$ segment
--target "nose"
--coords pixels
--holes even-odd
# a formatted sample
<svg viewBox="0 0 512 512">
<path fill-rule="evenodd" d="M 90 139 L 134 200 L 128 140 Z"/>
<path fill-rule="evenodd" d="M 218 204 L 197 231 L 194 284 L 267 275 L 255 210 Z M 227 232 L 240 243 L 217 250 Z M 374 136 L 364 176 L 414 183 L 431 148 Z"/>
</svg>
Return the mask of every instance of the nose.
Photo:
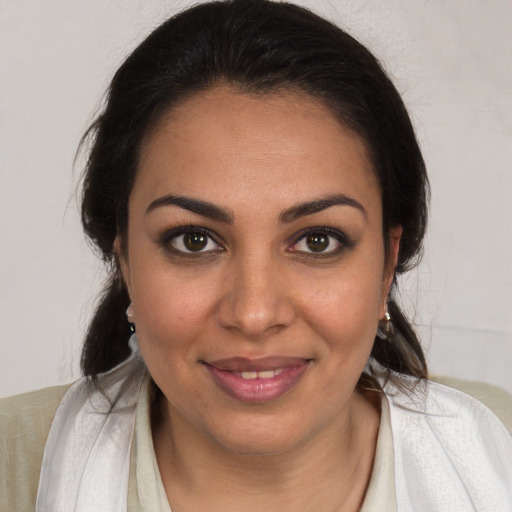
<svg viewBox="0 0 512 512">
<path fill-rule="evenodd" d="M 292 324 L 295 318 L 295 310 L 291 296 L 289 292 L 291 283 L 286 283 L 286 278 L 276 262 L 270 257 L 254 255 L 248 258 L 242 258 L 231 267 L 229 276 L 226 283 L 226 290 L 219 306 L 218 314 L 219 322 L 223 327 L 238 333 L 249 339 L 255 340 L 262 339 L 271 334 L 281 330 Z"/>
</svg>

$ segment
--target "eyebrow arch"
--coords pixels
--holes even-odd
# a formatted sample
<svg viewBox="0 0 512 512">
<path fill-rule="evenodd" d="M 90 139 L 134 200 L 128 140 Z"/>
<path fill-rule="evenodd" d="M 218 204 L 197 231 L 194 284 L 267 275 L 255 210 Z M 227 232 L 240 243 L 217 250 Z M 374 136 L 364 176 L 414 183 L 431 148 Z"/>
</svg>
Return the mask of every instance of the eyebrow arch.
<svg viewBox="0 0 512 512">
<path fill-rule="evenodd" d="M 360 202 L 343 194 L 335 194 L 333 195 L 298 204 L 282 212 L 279 218 L 281 223 L 290 223 L 301 217 L 317 213 L 330 207 L 338 205 L 350 206 L 361 211 L 366 218 L 366 211 Z"/>
<path fill-rule="evenodd" d="M 151 202 L 146 211 L 146 215 L 158 208 L 165 206 L 174 205 L 202 216 L 214 220 L 230 224 L 233 224 L 234 216 L 230 210 L 219 207 L 207 201 L 184 196 L 166 195 Z"/>
</svg>

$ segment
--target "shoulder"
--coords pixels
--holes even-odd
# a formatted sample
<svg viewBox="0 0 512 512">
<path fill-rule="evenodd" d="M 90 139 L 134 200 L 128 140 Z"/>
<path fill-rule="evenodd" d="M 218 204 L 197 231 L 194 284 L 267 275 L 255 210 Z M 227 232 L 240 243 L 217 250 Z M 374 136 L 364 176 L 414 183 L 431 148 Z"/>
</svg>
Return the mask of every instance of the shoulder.
<svg viewBox="0 0 512 512">
<path fill-rule="evenodd" d="M 15 396 L 0 399 L 0 510 L 28 510 L 34 508 L 44 448 L 54 414 L 62 398 L 69 386 L 58 386 Z"/>
<path fill-rule="evenodd" d="M 30 411 L 36 411 L 43 414 L 50 406 L 58 406 L 63 396 L 69 387 L 69 385 L 61 385 L 38 390 L 16 395 L 3 398 L 0 398 L 0 417 L 7 415 L 17 415 L 21 412 Z M 2 429 L 6 424 L 2 423 Z"/>
<path fill-rule="evenodd" d="M 21 441 L 29 437 L 33 439 L 44 436 L 43 442 L 48 433 L 52 418 L 62 398 L 69 386 L 63 385 L 44 389 L 0 399 L 0 431 L 2 435 L 2 440 L 8 438 L 16 444 Z"/>
<path fill-rule="evenodd" d="M 391 384 L 385 388 L 390 408 L 395 460 L 397 501 L 404 510 L 416 510 L 416 503 L 428 503 L 428 510 L 446 510 L 446 503 L 452 504 L 450 510 L 512 510 L 512 439 L 505 425 L 489 407 L 466 392 L 434 381 L 413 381 L 405 376 L 406 391 Z M 490 397 L 493 406 L 499 404 L 498 410 L 507 409 L 508 394 L 492 386 L 472 385 L 457 386 L 467 391 L 476 387 L 478 398 L 488 402 Z"/>
<path fill-rule="evenodd" d="M 470 381 L 448 377 L 434 376 L 430 379 L 435 382 L 457 390 L 469 395 L 483 404 L 495 414 L 512 435 L 512 394 L 499 387 L 487 383 Z"/>
</svg>

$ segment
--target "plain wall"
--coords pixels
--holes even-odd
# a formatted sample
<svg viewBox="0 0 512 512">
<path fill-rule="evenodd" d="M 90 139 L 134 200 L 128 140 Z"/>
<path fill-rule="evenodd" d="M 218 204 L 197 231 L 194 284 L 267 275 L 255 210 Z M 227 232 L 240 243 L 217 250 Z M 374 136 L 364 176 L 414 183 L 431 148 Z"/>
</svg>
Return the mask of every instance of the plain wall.
<svg viewBox="0 0 512 512">
<path fill-rule="evenodd" d="M 402 282 L 402 297 L 421 334 L 432 372 L 494 383 L 512 391 L 512 123 L 512 47 L 511 43 L 512 3 L 508 0 L 430 0 L 304 1 L 300 2 L 341 25 L 368 46 L 382 60 L 408 105 L 428 166 L 432 187 L 431 216 L 423 263 Z M 80 345 L 102 281 L 102 271 L 81 233 L 75 197 L 83 159 L 72 165 L 79 139 L 93 117 L 110 77 L 125 55 L 164 18 L 192 3 L 187 1 L 101 0 L 2 0 L 0 10 L 0 397 L 77 379 Z"/>
</svg>

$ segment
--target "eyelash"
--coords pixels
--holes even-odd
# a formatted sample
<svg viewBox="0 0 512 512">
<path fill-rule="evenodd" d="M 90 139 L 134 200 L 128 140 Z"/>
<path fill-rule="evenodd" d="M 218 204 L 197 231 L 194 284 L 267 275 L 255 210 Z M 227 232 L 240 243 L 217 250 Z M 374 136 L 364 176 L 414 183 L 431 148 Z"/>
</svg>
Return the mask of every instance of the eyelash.
<svg viewBox="0 0 512 512">
<path fill-rule="evenodd" d="M 353 248 L 356 244 L 344 233 L 331 227 L 325 226 L 318 226 L 305 229 L 294 237 L 295 239 L 291 244 L 288 251 L 295 254 L 299 253 L 301 257 L 312 259 L 328 258 L 338 255 L 347 249 Z M 294 250 L 300 242 L 305 241 L 308 237 L 314 235 L 321 235 L 326 236 L 330 239 L 334 238 L 338 246 L 334 249 L 316 252 L 311 251 Z M 327 249 L 332 243 L 329 239 Z"/>
<path fill-rule="evenodd" d="M 189 258 L 203 258 L 214 255 L 225 250 L 224 244 L 221 241 L 220 237 L 210 230 L 202 227 L 190 225 L 192 226 L 181 226 L 164 232 L 158 239 L 158 244 L 174 257 Z M 345 250 L 355 246 L 355 242 L 350 239 L 347 235 L 340 231 L 331 227 L 325 226 L 317 226 L 308 228 L 294 235 L 288 242 L 287 252 L 300 257 L 310 259 L 317 259 L 333 257 L 339 254 Z M 317 252 L 311 251 L 297 250 L 298 244 L 306 240 L 308 236 L 314 235 L 322 235 L 328 237 L 328 242 L 327 249 L 332 243 L 330 239 L 334 239 L 338 245 L 335 249 L 326 250 L 322 250 Z M 189 251 L 178 248 L 173 245 L 173 241 L 184 246 L 184 239 L 178 240 L 188 234 L 193 235 L 203 235 L 207 238 L 205 249 L 210 243 L 214 243 L 217 247 L 212 249 L 193 251 Z"/>
<path fill-rule="evenodd" d="M 208 229 L 196 226 L 182 226 L 166 231 L 158 238 L 158 243 L 166 251 L 174 256 L 185 258 L 198 258 L 224 251 L 223 245 L 220 241 L 220 237 Z M 179 241 L 179 238 L 188 235 L 204 235 L 207 239 L 207 246 L 212 242 L 218 247 L 213 249 L 194 251 L 183 250 L 173 246 L 173 241 Z M 184 244 L 183 237 L 181 241 L 182 246 Z"/>
</svg>

